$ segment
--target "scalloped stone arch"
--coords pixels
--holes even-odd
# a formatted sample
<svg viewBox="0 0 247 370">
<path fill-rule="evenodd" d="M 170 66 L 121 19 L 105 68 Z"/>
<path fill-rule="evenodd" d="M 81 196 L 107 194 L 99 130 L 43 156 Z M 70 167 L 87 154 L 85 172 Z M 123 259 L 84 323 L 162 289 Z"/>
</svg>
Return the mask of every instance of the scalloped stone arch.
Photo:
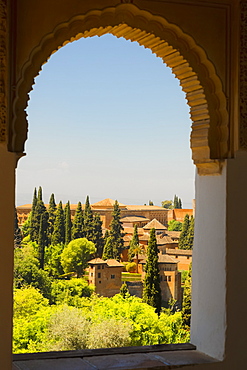
<svg viewBox="0 0 247 370">
<path fill-rule="evenodd" d="M 173 73 L 180 81 L 180 85 L 186 94 L 186 98 L 190 108 L 190 113 L 192 122 L 191 141 L 192 158 L 198 169 L 199 174 L 217 174 L 221 172 L 222 160 L 228 156 L 228 115 L 226 107 L 226 98 L 222 89 L 222 83 L 217 75 L 213 64 L 209 61 L 205 52 L 201 47 L 197 45 L 192 37 L 184 33 L 177 25 L 168 23 L 165 19 L 142 10 L 131 4 L 122 4 L 115 7 L 111 7 L 103 10 L 94 10 L 74 17 L 66 22 L 56 25 L 52 33 L 45 34 L 39 44 L 31 51 L 29 60 L 23 65 L 21 75 L 16 87 L 16 94 L 13 104 L 12 121 L 9 138 L 9 150 L 17 153 L 19 157 L 23 155 L 24 147 L 27 136 L 27 123 L 25 110 L 28 100 L 28 94 L 32 88 L 35 76 L 39 73 L 42 65 L 49 59 L 50 55 L 66 44 L 82 37 L 102 36 L 108 32 L 118 37 L 123 37 L 128 40 L 135 41 L 147 48 L 163 60 L 166 65 L 171 68 Z"/>
</svg>

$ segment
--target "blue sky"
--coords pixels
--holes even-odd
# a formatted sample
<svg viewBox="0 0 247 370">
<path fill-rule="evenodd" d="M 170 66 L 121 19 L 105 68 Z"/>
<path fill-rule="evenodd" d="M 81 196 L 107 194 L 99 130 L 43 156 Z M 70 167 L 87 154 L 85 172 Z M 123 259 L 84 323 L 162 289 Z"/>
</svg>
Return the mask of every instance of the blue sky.
<svg viewBox="0 0 247 370">
<path fill-rule="evenodd" d="M 90 196 L 91 203 L 107 198 L 117 199 L 120 203 L 131 204 L 144 204 L 152 200 L 155 205 L 161 205 L 161 200 L 172 199 L 175 193 L 182 198 L 184 208 L 191 207 L 191 202 L 194 197 L 194 176 L 195 168 L 192 162 L 189 145 L 190 125 L 189 109 L 178 81 L 172 74 L 169 68 L 149 50 L 122 38 L 118 39 L 111 35 L 82 39 L 67 45 L 51 56 L 35 80 L 27 110 L 29 125 L 29 132 L 25 150 L 28 155 L 19 161 L 17 172 L 17 205 L 31 202 L 34 187 L 42 186 L 46 203 L 51 193 L 55 193 L 56 201 L 76 203 L 80 200 L 84 202 L 86 195 Z"/>
</svg>

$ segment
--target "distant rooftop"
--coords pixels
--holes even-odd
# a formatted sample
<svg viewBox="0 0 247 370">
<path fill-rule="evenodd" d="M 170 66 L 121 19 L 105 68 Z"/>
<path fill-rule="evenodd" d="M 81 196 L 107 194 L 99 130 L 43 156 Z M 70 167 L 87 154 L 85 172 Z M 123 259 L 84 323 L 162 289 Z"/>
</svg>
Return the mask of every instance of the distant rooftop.
<svg viewBox="0 0 247 370">
<path fill-rule="evenodd" d="M 167 230 L 166 226 L 165 226 L 158 221 L 159 220 L 155 219 L 152 220 L 142 228 L 145 230 L 149 230 L 153 228 L 155 228 L 157 230 Z"/>
<path fill-rule="evenodd" d="M 103 200 L 95 203 L 91 205 L 93 209 L 94 208 L 113 208 L 115 203 L 115 200 L 108 198 L 107 198 Z M 118 202 L 119 207 L 121 208 L 125 208 L 127 206 L 123 204 Z"/>
</svg>

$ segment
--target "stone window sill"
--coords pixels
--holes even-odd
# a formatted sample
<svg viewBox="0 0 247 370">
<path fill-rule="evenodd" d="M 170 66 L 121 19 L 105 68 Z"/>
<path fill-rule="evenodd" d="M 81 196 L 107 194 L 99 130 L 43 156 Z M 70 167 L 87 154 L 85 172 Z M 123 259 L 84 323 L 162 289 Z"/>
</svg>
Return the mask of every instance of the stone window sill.
<svg viewBox="0 0 247 370">
<path fill-rule="evenodd" d="M 134 369 L 169 369 L 186 365 L 191 365 L 211 363 L 218 361 L 196 350 L 195 345 L 188 344 L 178 344 L 160 345 L 137 347 L 131 347 L 89 350 L 72 351 L 52 352 L 28 354 L 17 354 L 13 355 L 13 370 L 100 370 L 123 369 L 121 370 Z"/>
</svg>

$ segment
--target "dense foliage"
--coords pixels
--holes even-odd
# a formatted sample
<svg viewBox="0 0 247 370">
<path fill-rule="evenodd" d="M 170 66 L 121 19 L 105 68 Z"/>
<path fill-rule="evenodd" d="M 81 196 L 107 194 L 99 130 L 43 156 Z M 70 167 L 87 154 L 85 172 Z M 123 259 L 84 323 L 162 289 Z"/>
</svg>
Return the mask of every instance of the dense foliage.
<svg viewBox="0 0 247 370">
<path fill-rule="evenodd" d="M 48 300 L 44 298 L 39 291 L 33 288 L 25 288 L 15 290 L 13 349 L 14 353 L 59 350 L 69 350 L 85 348 L 117 347 L 129 345 L 135 346 L 165 343 L 181 343 L 189 340 L 189 334 L 188 330 L 183 329 L 181 312 L 170 314 L 170 312 L 161 312 L 160 317 L 155 313 L 155 309 L 138 298 L 133 296 L 118 294 L 111 298 L 99 297 L 94 295 L 89 298 L 78 298 L 75 305 L 69 305 L 61 300 L 59 305 L 49 306 Z"/>
</svg>

